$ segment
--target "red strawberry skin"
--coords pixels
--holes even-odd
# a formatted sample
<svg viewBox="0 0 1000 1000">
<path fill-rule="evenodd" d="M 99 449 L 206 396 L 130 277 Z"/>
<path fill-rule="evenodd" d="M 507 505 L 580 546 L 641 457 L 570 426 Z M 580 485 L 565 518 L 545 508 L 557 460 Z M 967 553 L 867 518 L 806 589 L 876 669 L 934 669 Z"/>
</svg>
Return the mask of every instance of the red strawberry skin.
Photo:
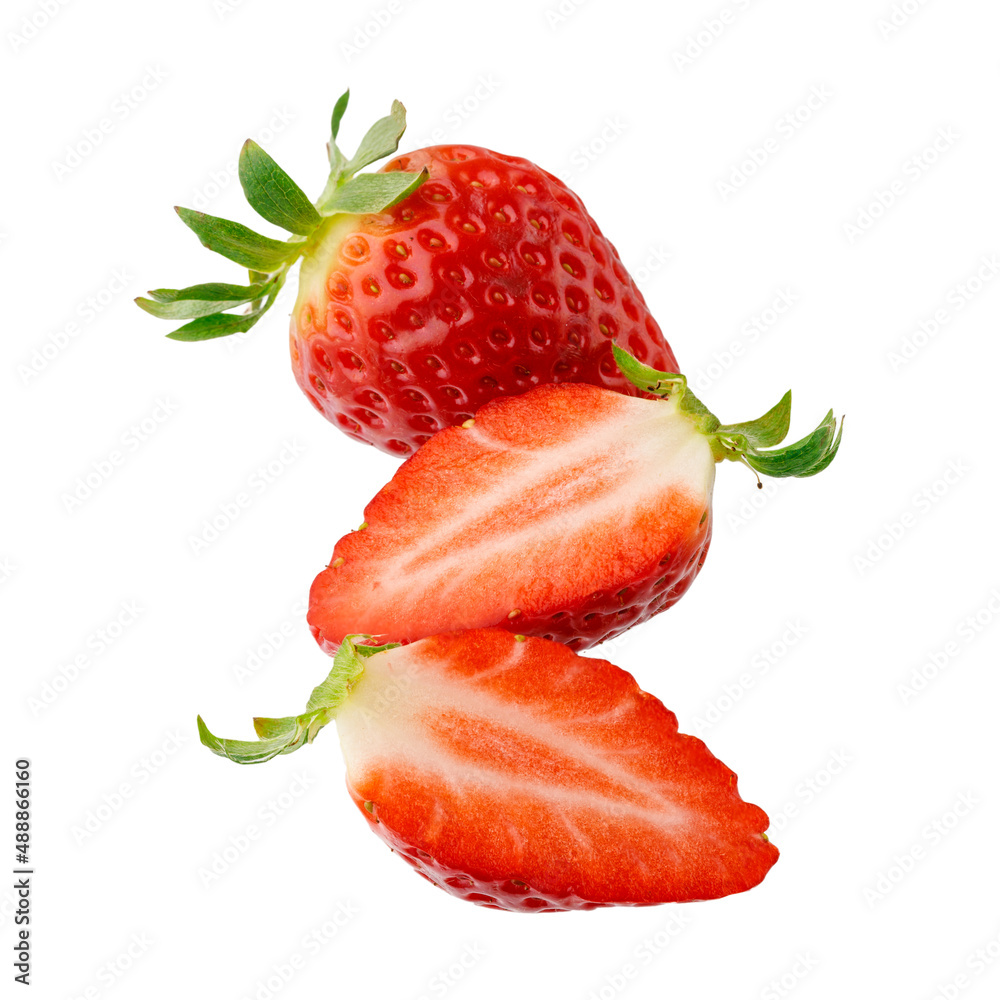
<svg viewBox="0 0 1000 1000">
<path fill-rule="evenodd" d="M 760 882 L 779 855 L 764 833 L 769 823 L 765 812 L 739 798 L 736 775 L 694 737 L 678 733 L 676 718 L 658 699 L 642 691 L 629 674 L 605 660 L 578 657 L 561 644 L 491 629 L 439 635 L 373 656 L 337 718 L 349 790 L 374 832 L 427 879 L 454 895 L 490 907 L 521 911 L 547 911 L 711 899 L 747 890 Z"/>
<path fill-rule="evenodd" d="M 584 382 L 636 396 L 640 391 L 619 372 L 611 353 L 612 341 L 660 371 L 678 371 L 676 360 L 617 253 L 577 197 L 559 179 L 526 160 L 471 146 L 435 146 L 394 158 L 382 171 L 429 171 L 429 177 L 414 193 L 379 215 L 338 217 L 317 249 L 303 260 L 298 299 L 291 318 L 290 347 L 295 378 L 317 409 L 349 435 L 397 455 L 408 455 L 442 428 L 461 423 L 494 397 L 520 394 L 547 382 Z"/>
<path fill-rule="evenodd" d="M 444 430 L 412 456 L 365 509 L 366 527 L 339 540 L 327 568 L 312 583 L 308 620 L 321 647 L 332 654 L 347 633 L 366 632 L 386 641 L 410 642 L 441 631 L 498 626 L 517 633 L 558 639 L 579 650 L 595 645 L 671 606 L 687 590 L 704 561 L 711 535 L 711 497 L 716 465 L 707 439 L 664 400 L 629 397 L 590 385 L 544 385 L 523 396 L 496 400 L 481 409 L 472 426 Z"/>
</svg>

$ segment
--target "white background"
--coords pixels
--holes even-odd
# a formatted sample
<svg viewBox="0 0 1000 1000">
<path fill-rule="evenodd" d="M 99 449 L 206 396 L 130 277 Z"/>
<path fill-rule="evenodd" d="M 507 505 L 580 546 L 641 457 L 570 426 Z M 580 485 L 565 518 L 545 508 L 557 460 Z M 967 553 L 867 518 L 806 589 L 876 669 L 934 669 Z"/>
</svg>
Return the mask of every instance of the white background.
<svg viewBox="0 0 1000 1000">
<path fill-rule="evenodd" d="M 984 0 L 644 4 L 627 0 L 477 5 L 459 0 L 375 0 L 370 7 L 303 0 L 185 0 L 170 4 L 48 2 L 6 4 L 2 38 L 5 141 L 0 256 L 5 285 L 0 402 L 4 453 L 0 541 L 6 782 L 19 755 L 33 760 L 33 985 L 44 998 L 345 996 L 564 997 L 992 997 L 1000 988 L 996 674 L 1000 603 L 995 420 L 998 282 L 998 7 Z M 767 809 L 782 857 L 761 886 L 735 898 L 677 907 L 526 916 L 476 909 L 426 885 L 371 835 L 346 794 L 336 734 L 261 768 L 237 768 L 197 745 L 196 711 L 220 734 L 249 737 L 251 716 L 296 712 L 327 668 L 302 619 L 307 585 L 397 463 L 342 436 L 314 412 L 289 375 L 286 326 L 295 286 L 243 341 L 180 345 L 130 301 L 150 287 L 240 278 L 240 269 L 202 249 L 170 209 L 180 203 L 253 223 L 232 167 L 243 139 L 256 137 L 313 196 L 323 187 L 329 110 L 347 84 L 354 96 L 342 133 L 348 149 L 397 96 L 410 110 L 404 151 L 438 136 L 525 156 L 571 181 L 636 278 L 700 396 L 726 421 L 756 416 L 794 385 L 793 435 L 808 432 L 831 405 L 848 416 L 842 453 L 825 474 L 758 493 L 745 469 L 719 468 L 715 538 L 703 574 L 680 605 L 606 649 L 739 773 L 742 796 Z M 199 555 L 190 544 L 207 520 L 276 461 L 250 507 Z M 66 499 L 116 449 L 126 458 L 81 504 Z M 11 976 L 12 891 L 0 889 L 5 977 Z M 112 126 L 88 153 L 86 134 L 106 118 Z M 782 294 L 794 303 L 779 318 L 765 311 Z M 2 820 L 12 869 L 11 805 Z"/>
</svg>

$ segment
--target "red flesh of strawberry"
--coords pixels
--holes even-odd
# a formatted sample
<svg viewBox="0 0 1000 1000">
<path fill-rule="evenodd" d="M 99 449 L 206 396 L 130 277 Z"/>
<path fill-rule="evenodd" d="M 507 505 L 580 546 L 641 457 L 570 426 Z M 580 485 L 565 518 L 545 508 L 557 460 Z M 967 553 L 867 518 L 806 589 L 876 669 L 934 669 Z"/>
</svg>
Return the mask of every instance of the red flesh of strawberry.
<svg viewBox="0 0 1000 1000">
<path fill-rule="evenodd" d="M 366 527 L 339 540 L 328 568 L 318 575 L 311 590 L 309 621 L 318 642 L 331 654 L 346 633 L 367 632 L 385 641 L 406 642 L 449 629 L 500 626 L 514 632 L 556 638 L 579 649 L 604 641 L 673 604 L 685 592 L 703 563 L 711 533 L 710 504 L 715 462 L 708 440 L 664 400 L 639 399 L 585 385 L 547 385 L 521 397 L 496 400 L 482 409 L 471 427 L 448 428 L 410 457 L 365 510 Z"/>
<path fill-rule="evenodd" d="M 439 429 L 463 422 L 485 403 L 498 396 L 520 394 L 544 382 L 586 382 L 636 396 L 640 391 L 619 372 L 610 349 L 615 340 L 639 359 L 662 371 L 678 371 L 676 360 L 616 252 L 576 196 L 559 179 L 526 160 L 471 146 L 438 146 L 393 158 L 382 171 L 429 171 L 429 178 L 412 195 L 378 215 L 336 217 L 320 246 L 302 262 L 299 295 L 291 320 L 290 345 L 295 378 L 318 410 L 350 435 L 396 454 L 409 454 Z"/>
<path fill-rule="evenodd" d="M 438 635 L 369 657 L 362 676 L 336 715 L 352 795 L 374 832 L 430 881 L 458 897 L 495 908 L 528 912 L 709 899 L 747 890 L 761 881 L 779 854 L 763 834 L 769 822 L 763 810 L 740 799 L 734 773 L 710 753 L 700 739 L 678 733 L 676 717 L 654 697 L 642 691 L 629 674 L 604 660 L 578 657 L 562 645 L 540 639 L 519 639 L 499 629 Z"/>
</svg>

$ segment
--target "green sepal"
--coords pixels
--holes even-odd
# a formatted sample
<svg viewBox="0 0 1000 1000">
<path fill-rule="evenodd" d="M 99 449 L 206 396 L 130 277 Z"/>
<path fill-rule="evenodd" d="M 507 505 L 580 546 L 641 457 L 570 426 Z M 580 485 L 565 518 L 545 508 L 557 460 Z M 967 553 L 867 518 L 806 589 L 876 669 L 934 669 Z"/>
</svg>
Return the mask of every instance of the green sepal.
<svg viewBox="0 0 1000 1000">
<path fill-rule="evenodd" d="M 754 470 L 775 478 L 788 477 L 808 477 L 818 474 L 831 463 L 839 448 L 842 434 L 843 420 L 838 428 L 832 409 L 820 425 L 808 436 L 786 447 L 765 452 L 747 451 L 745 461 Z"/>
<path fill-rule="evenodd" d="M 147 292 L 150 298 L 160 303 L 170 303 L 190 299 L 210 301 L 215 300 L 231 300 L 237 302 L 250 301 L 263 295 L 267 289 L 267 282 L 258 280 L 249 285 L 239 285 L 223 283 L 209 283 L 199 284 L 180 289 L 154 289 Z M 268 275 L 252 272 L 265 280 Z"/>
<path fill-rule="evenodd" d="M 331 118 L 331 137 L 327 145 L 328 156 L 331 169 L 331 180 L 334 184 L 340 176 L 346 163 L 347 159 L 341 151 L 336 141 L 339 133 L 340 124 L 349 102 L 350 90 L 348 89 L 340 97 L 335 104 Z"/>
<path fill-rule="evenodd" d="M 845 418 L 842 415 L 836 436 L 825 455 L 815 462 L 808 471 L 799 473 L 799 478 L 806 478 L 817 474 L 826 469 L 828 465 L 832 462 L 838 451 L 840 446 Z"/>
<path fill-rule="evenodd" d="M 282 284 L 280 280 L 275 280 L 267 289 L 267 296 L 263 300 L 255 299 L 253 308 L 247 312 L 238 314 L 220 312 L 195 319 L 167 335 L 169 339 L 185 342 L 203 341 L 245 332 L 252 328 L 272 304 Z"/>
<path fill-rule="evenodd" d="M 320 215 L 302 190 L 268 153 L 252 140 L 247 139 L 240 153 L 238 168 L 239 178 L 248 202 L 266 220 L 292 233 L 309 236 L 321 221 Z"/>
<path fill-rule="evenodd" d="M 199 715 L 197 721 L 201 742 L 214 753 L 240 764 L 262 763 L 278 755 L 293 752 L 306 743 L 311 743 L 322 728 L 330 722 L 364 672 L 363 660 L 382 651 L 398 647 L 398 642 L 376 646 L 358 645 L 354 640 L 371 639 L 370 635 L 359 634 L 345 637 L 338 650 L 327 678 L 313 689 L 305 710 L 301 715 L 278 718 L 258 717 L 254 719 L 254 727 L 258 737 L 257 741 L 245 741 L 220 738 L 211 733 Z"/>
<path fill-rule="evenodd" d="M 262 272 L 273 272 L 297 258 L 303 248 L 303 244 L 278 241 L 265 237 L 238 223 L 180 207 L 174 209 L 185 224 L 193 230 L 205 247 L 247 268 Z"/>
<path fill-rule="evenodd" d="M 787 392 L 777 404 L 756 420 L 724 426 L 690 390 L 685 377 L 677 373 L 660 372 L 640 362 L 617 345 L 613 345 L 613 353 L 620 370 L 636 387 L 669 401 L 695 425 L 696 429 L 709 439 L 716 462 L 726 459 L 743 463 L 755 471 L 773 477 L 806 477 L 818 474 L 831 463 L 839 448 L 842 434 L 843 421 L 838 425 L 831 409 L 812 433 L 799 441 L 781 448 L 768 448 L 781 443 L 790 427 L 791 391 Z"/>
<path fill-rule="evenodd" d="M 323 215 L 342 213 L 363 215 L 377 213 L 408 196 L 429 176 L 425 169 L 418 173 L 397 171 L 386 173 L 363 174 L 356 176 L 333 189 L 327 199 L 318 206 Z"/>
<path fill-rule="evenodd" d="M 172 303 L 161 303 L 141 297 L 134 298 L 136 304 L 150 314 L 163 319 L 192 319 L 219 313 L 249 301 L 245 299 L 207 301 L 203 300 L 182 300 Z"/>
<path fill-rule="evenodd" d="M 743 436 L 749 444 L 757 448 L 768 447 L 779 444 L 786 436 L 790 427 L 790 419 L 792 395 L 790 389 L 775 406 L 762 416 L 755 420 L 737 424 L 723 425 L 719 428 L 720 432 Z"/>
<path fill-rule="evenodd" d="M 350 96 L 350 89 L 348 88 L 338 99 L 334 106 L 331 118 L 331 136 L 334 141 L 338 138 L 340 123 L 347 108 Z"/>
<path fill-rule="evenodd" d="M 221 312 L 239 305 L 261 299 L 267 293 L 268 285 L 262 284 L 243 286 L 219 284 L 202 284 L 183 289 L 157 289 L 149 292 L 150 298 L 137 297 L 134 301 L 147 312 L 159 318 L 170 319 L 191 319 Z"/>
<path fill-rule="evenodd" d="M 394 100 L 389 115 L 378 120 L 368 131 L 363 138 L 353 158 L 347 163 L 342 172 L 346 176 L 350 176 L 371 163 L 395 152 L 406 127 L 405 108 L 401 102 Z"/>
<path fill-rule="evenodd" d="M 259 309 L 245 314 L 218 313 L 197 318 L 166 335 L 169 339 L 184 342 L 194 342 L 208 340 L 244 332 L 252 328 L 264 313 Z"/>
<path fill-rule="evenodd" d="M 211 733 L 200 714 L 196 719 L 201 742 L 214 753 L 240 764 L 249 764 L 265 762 L 282 753 L 287 753 L 296 748 L 292 735 L 295 731 L 297 721 L 295 717 L 278 720 L 265 720 L 275 723 L 275 733 L 280 728 L 287 729 L 287 733 L 255 741 L 244 741 L 220 738 Z"/>
<path fill-rule="evenodd" d="M 714 439 L 724 449 L 724 458 L 742 462 L 758 473 L 775 478 L 797 477 L 802 478 L 818 474 L 831 463 L 839 448 L 842 434 L 842 419 L 840 429 L 831 409 L 812 433 L 798 441 L 780 448 L 763 450 L 744 435 L 728 433 L 727 427 L 720 427 Z M 783 398 L 790 400 L 790 393 Z"/>
<path fill-rule="evenodd" d="M 622 373 L 637 387 L 647 392 L 668 398 L 679 391 L 683 396 L 687 382 L 685 376 L 675 373 L 661 372 L 643 363 L 616 344 L 612 344 L 612 350 L 615 361 Z"/>
</svg>

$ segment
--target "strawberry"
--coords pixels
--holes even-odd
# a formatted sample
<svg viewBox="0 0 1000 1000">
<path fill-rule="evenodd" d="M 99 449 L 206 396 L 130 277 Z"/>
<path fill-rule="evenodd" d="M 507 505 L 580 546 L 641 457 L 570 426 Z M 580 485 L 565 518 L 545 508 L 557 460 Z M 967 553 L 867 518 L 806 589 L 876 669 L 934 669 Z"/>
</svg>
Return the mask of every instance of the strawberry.
<svg viewBox="0 0 1000 1000">
<path fill-rule="evenodd" d="M 779 855 L 766 836 L 767 815 L 738 796 L 735 774 L 694 737 L 678 733 L 676 717 L 660 701 L 640 689 L 631 675 L 604 660 L 579 657 L 560 644 L 492 629 L 435 635 L 402 647 L 365 648 L 345 638 L 327 680 L 315 689 L 303 716 L 255 720 L 257 743 L 218 739 L 198 720 L 202 742 L 219 755 L 250 764 L 299 748 L 335 717 L 347 770 L 348 790 L 373 831 L 428 880 L 451 894 L 489 907 L 526 912 L 711 899 L 747 890 L 762 880 Z"/>
<path fill-rule="evenodd" d="M 601 643 L 674 604 L 689 587 L 705 559 L 712 529 L 711 502 L 716 463 L 725 457 L 772 476 L 813 476 L 832 461 L 841 440 L 832 411 L 809 437 L 783 448 L 763 450 L 782 441 L 788 431 L 791 393 L 758 421 L 724 426 L 688 391 L 683 376 L 654 372 L 616 347 L 614 351 L 625 374 L 639 387 L 661 398 L 635 398 L 584 384 L 543 385 L 522 396 L 495 400 L 462 426 L 441 431 L 410 458 L 365 509 L 365 525 L 338 541 L 329 564 L 312 583 L 308 618 L 313 634 L 328 653 L 349 633 L 360 630 L 402 643 L 451 629 L 499 626 L 516 632 L 559 639 L 579 649 Z"/>
<path fill-rule="evenodd" d="M 545 382 L 585 382 L 637 396 L 639 390 L 619 373 L 610 350 L 615 340 L 655 367 L 676 370 L 676 360 L 616 252 L 576 196 L 559 179 L 526 160 L 471 146 L 435 146 L 397 157 L 373 175 L 356 171 L 395 151 L 405 126 L 405 111 L 400 103 L 366 135 L 357 154 L 348 161 L 335 141 L 348 94 L 335 107 L 329 146 L 331 173 L 325 191 L 314 204 L 264 151 L 248 140 L 240 156 L 239 173 L 248 201 L 263 217 L 294 234 L 287 242 L 271 240 L 235 223 L 179 208 L 179 214 L 208 247 L 250 269 L 250 285 L 203 284 L 184 289 L 156 289 L 136 303 L 159 318 L 192 320 L 168 336 L 181 340 L 202 340 L 246 331 L 267 311 L 295 261 L 302 258 L 298 297 L 291 317 L 290 344 L 294 377 L 318 410 L 350 436 L 398 455 L 407 455 L 439 429 L 463 422 L 481 405 L 500 395 L 517 395 Z M 249 313 L 228 312 L 249 302 Z"/>
</svg>

